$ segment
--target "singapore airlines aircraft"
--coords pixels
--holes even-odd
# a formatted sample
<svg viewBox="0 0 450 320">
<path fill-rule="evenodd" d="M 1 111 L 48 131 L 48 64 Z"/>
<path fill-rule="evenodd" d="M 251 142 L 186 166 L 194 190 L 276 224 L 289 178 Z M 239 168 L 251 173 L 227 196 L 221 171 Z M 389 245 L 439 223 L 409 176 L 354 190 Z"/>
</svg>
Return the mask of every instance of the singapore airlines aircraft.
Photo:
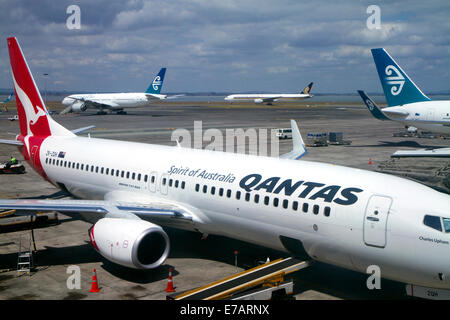
<svg viewBox="0 0 450 320">
<path fill-rule="evenodd" d="M 282 101 L 295 101 L 313 97 L 310 93 L 311 89 L 313 85 L 312 81 L 307 87 L 303 89 L 301 93 L 295 94 L 252 94 L 237 94 L 229 95 L 224 99 L 231 102 L 248 101 L 254 101 L 254 103 L 259 104 L 266 103 L 270 106 L 273 102 Z"/>
<path fill-rule="evenodd" d="M 100 109 L 99 114 L 106 114 L 105 110 L 110 110 L 116 112 L 119 114 L 126 114 L 124 108 L 145 106 L 152 100 L 163 100 L 167 98 L 167 95 L 160 94 L 162 87 L 166 70 L 166 68 L 162 68 L 144 93 L 111 93 L 89 94 L 76 94 L 65 97 L 62 102 L 62 104 L 68 107 L 62 111 L 61 114 L 72 112 L 83 112 L 90 108 Z"/>
<path fill-rule="evenodd" d="M 94 248 L 107 259 L 121 265 L 133 268 L 150 269 L 160 266 L 169 255 L 170 240 L 161 226 L 170 226 L 207 234 L 222 235 L 365 273 L 369 266 L 376 265 L 380 268 L 382 277 L 420 286 L 438 288 L 439 292 L 449 292 L 450 286 L 450 196 L 415 182 L 384 174 L 328 164 L 297 160 L 305 151 L 296 123 L 292 121 L 294 145 L 292 152 L 277 158 L 129 142 L 80 137 L 55 122 L 49 115 L 16 39 L 12 37 L 7 39 L 20 124 L 20 133 L 15 140 L 2 142 L 21 146 L 23 156 L 44 179 L 84 200 L 0 200 L 0 209 L 7 209 L 74 212 L 90 218 L 95 223 L 90 230 L 90 239 Z M 134 160 L 130 162 L 130 153 Z"/>
<path fill-rule="evenodd" d="M 431 101 L 417 86 L 394 60 L 385 49 L 379 48 L 371 50 L 388 105 L 388 107 L 380 110 L 375 117 L 384 120 L 392 120 L 397 121 L 407 126 L 412 126 L 427 131 L 450 134 L 450 101 Z M 358 91 L 369 109 L 372 112 L 373 107 L 366 94 L 362 94 Z"/>
</svg>

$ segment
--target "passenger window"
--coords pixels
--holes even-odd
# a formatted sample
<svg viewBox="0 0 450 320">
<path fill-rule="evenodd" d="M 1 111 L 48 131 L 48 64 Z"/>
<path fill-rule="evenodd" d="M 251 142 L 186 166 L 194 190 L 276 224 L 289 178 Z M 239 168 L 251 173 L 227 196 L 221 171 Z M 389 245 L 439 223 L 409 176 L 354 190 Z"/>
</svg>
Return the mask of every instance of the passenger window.
<svg viewBox="0 0 450 320">
<path fill-rule="evenodd" d="M 440 217 L 428 215 L 426 215 L 423 222 L 426 226 L 430 227 L 439 231 L 442 231 L 441 221 Z"/>
<path fill-rule="evenodd" d="M 207 185 L 204 185 L 203 188 L 203 193 L 207 193 Z"/>
<path fill-rule="evenodd" d="M 283 201 L 283 208 L 286 209 L 288 208 L 288 200 L 286 199 L 284 200 Z"/>
<path fill-rule="evenodd" d="M 184 180 L 181 184 L 181 188 L 184 189 L 185 189 L 185 182 Z"/>
<path fill-rule="evenodd" d="M 257 194 L 255 194 L 254 198 L 254 202 L 257 203 L 259 203 L 259 198 L 261 197 Z"/>
<path fill-rule="evenodd" d="M 302 210 L 303 212 L 307 213 L 308 211 L 308 207 L 309 207 L 308 203 L 303 203 Z"/>
<path fill-rule="evenodd" d="M 155 176 L 152 176 L 151 181 L 151 183 L 154 183 L 155 181 Z"/>
<path fill-rule="evenodd" d="M 279 199 L 278 198 L 274 198 L 273 201 L 273 203 L 274 207 L 278 207 L 279 201 Z"/>
<path fill-rule="evenodd" d="M 104 172 L 104 167 L 101 167 L 100 173 L 103 174 Z"/>
<path fill-rule="evenodd" d="M 246 193 L 245 195 L 245 199 L 246 201 L 250 201 L 250 193 Z"/>
<path fill-rule="evenodd" d="M 172 187 L 173 183 L 173 179 L 169 179 L 169 186 Z"/>
<path fill-rule="evenodd" d="M 211 194 L 214 195 L 216 190 L 216 187 L 213 186 L 211 189 Z"/>
<path fill-rule="evenodd" d="M 99 167 L 97 165 L 95 171 L 97 174 L 99 171 Z"/>
<path fill-rule="evenodd" d="M 327 217 L 331 216 L 330 215 L 331 208 L 329 207 L 325 207 L 324 210 L 324 215 Z"/>
<path fill-rule="evenodd" d="M 237 191 L 236 194 L 236 199 L 239 200 L 241 196 L 241 191 Z"/>
<path fill-rule="evenodd" d="M 448 233 L 450 232 L 450 219 L 448 218 L 443 218 L 443 223 L 445 232 Z"/>
<path fill-rule="evenodd" d="M 175 180 L 175 188 L 178 188 L 179 186 L 179 181 L 177 180 Z"/>
<path fill-rule="evenodd" d="M 139 172 L 137 179 L 139 181 L 141 181 L 141 175 Z"/>
<path fill-rule="evenodd" d="M 76 169 L 79 170 L 79 163 L 76 164 Z"/>
<path fill-rule="evenodd" d="M 81 170 L 84 170 L 84 164 L 81 164 Z"/>
<path fill-rule="evenodd" d="M 135 180 L 136 176 L 136 175 L 133 171 L 132 176 L 132 180 Z"/>
<path fill-rule="evenodd" d="M 224 192 L 224 190 L 225 189 L 221 188 L 219 190 L 219 196 L 223 196 Z"/>
<path fill-rule="evenodd" d="M 297 201 L 293 201 L 292 205 L 292 209 L 296 211 L 298 210 L 298 202 Z"/>
<path fill-rule="evenodd" d="M 199 184 L 196 184 L 195 189 L 196 192 L 198 192 L 200 187 Z"/>
<path fill-rule="evenodd" d="M 122 169 L 121 173 L 121 177 L 124 178 L 125 173 Z"/>
<path fill-rule="evenodd" d="M 128 180 L 130 176 L 130 172 L 126 172 L 126 177 Z"/>
<path fill-rule="evenodd" d="M 164 177 L 162 182 L 164 186 L 165 184 L 166 186 L 167 181 L 166 177 L 165 179 Z M 199 187 L 198 183 L 197 186 Z M 197 190 L 195 191 L 198 191 L 198 187 Z"/>
<path fill-rule="evenodd" d="M 227 197 L 230 198 L 231 196 L 231 191 L 229 188 L 227 191 Z"/>
<path fill-rule="evenodd" d="M 109 175 L 109 168 L 106 168 L 105 174 L 108 175 Z"/>
<path fill-rule="evenodd" d="M 269 200 L 270 200 L 269 196 L 265 196 L 264 200 L 264 204 L 267 205 L 269 204 Z"/>
<path fill-rule="evenodd" d="M 147 182 L 148 180 L 148 175 L 145 175 L 144 178 L 144 182 Z"/>
<path fill-rule="evenodd" d="M 314 205 L 313 208 L 313 212 L 316 216 L 319 212 L 319 205 Z"/>
</svg>

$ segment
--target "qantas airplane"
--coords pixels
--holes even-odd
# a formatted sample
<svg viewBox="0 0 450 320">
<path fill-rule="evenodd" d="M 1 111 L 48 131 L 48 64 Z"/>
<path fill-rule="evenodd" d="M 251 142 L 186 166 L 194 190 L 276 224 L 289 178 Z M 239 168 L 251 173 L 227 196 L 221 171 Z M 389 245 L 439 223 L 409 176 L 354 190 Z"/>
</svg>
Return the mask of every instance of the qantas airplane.
<svg viewBox="0 0 450 320">
<path fill-rule="evenodd" d="M 162 265 L 169 255 L 170 241 L 162 226 L 168 226 L 210 234 L 222 235 L 279 250 L 307 259 L 319 261 L 366 273 L 368 266 L 376 265 L 380 268 L 382 277 L 447 292 L 450 287 L 450 196 L 415 182 L 394 176 L 335 165 L 298 160 L 306 151 L 296 123 L 292 120 L 294 150 L 278 158 L 248 155 L 102 139 L 80 137 L 55 122 L 48 113 L 16 38 L 7 38 L 21 132 L 14 141 L 1 141 L 20 147 L 24 158 L 45 179 L 56 186 L 71 193 L 76 199 L 72 200 L 0 200 L 0 209 L 8 209 L 70 212 L 80 214 L 94 223 L 89 233 L 92 246 L 108 260 L 130 268 L 151 269 Z M 130 153 L 134 160 L 130 164 Z"/>
<path fill-rule="evenodd" d="M 166 68 L 162 68 L 144 93 L 111 93 L 89 94 L 76 94 L 65 97 L 62 101 L 63 106 L 64 105 L 68 107 L 59 114 L 65 114 L 71 112 L 83 112 L 90 108 L 100 109 L 99 114 L 106 114 L 105 110 L 117 112 L 117 114 L 126 114 L 123 108 L 138 107 L 148 105 L 149 101 L 156 100 L 163 100 L 168 98 L 167 95 L 160 94 L 162 87 L 166 70 Z"/>
<path fill-rule="evenodd" d="M 364 102 L 375 117 L 382 120 L 392 120 L 397 121 L 407 126 L 410 126 L 424 130 L 439 133 L 450 134 L 450 101 L 433 101 L 422 92 L 388 53 L 384 48 L 371 49 L 388 106 L 387 108 L 380 109 L 374 106 L 373 102 L 368 98 L 366 94 L 359 92 Z M 374 108 L 379 110 L 373 112 Z"/>
<path fill-rule="evenodd" d="M 281 101 L 295 101 L 313 97 L 310 93 L 314 82 L 312 82 L 298 94 L 283 94 L 279 93 L 273 94 L 237 94 L 229 95 L 225 97 L 225 101 L 235 102 L 244 101 L 254 101 L 254 103 L 259 104 L 265 103 L 270 105 L 274 102 Z"/>
</svg>

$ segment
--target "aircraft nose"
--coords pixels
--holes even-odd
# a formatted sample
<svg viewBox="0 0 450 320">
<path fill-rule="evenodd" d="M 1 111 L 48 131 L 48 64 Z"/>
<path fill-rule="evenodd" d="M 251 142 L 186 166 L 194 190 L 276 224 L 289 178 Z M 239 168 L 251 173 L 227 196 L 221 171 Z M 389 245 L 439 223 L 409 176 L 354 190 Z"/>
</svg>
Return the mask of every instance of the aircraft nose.
<svg viewBox="0 0 450 320">
<path fill-rule="evenodd" d="M 70 99 L 66 97 L 62 100 L 62 104 L 67 106 L 68 105 L 70 104 Z"/>
</svg>

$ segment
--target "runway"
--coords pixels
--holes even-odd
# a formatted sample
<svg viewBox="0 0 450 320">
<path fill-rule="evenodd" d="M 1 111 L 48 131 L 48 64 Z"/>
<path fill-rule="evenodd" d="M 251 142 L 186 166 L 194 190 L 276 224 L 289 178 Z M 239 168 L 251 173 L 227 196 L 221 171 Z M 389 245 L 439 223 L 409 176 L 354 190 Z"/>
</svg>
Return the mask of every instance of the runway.
<svg viewBox="0 0 450 320">
<path fill-rule="evenodd" d="M 169 267 L 174 269 L 173 280 L 177 291 L 189 290 L 254 266 L 260 262 L 285 256 L 281 253 L 238 241 L 212 235 L 203 241 L 200 234 L 171 229 L 167 230 L 171 243 L 171 252 L 164 265 L 154 270 L 147 271 L 131 270 L 109 263 L 90 246 L 88 232 L 90 224 L 80 219 L 59 214 L 61 224 L 35 230 L 37 251 L 35 258 L 37 268 L 31 277 L 26 276 L 16 277 L 17 256 L 19 239 L 30 234 L 25 229 L 0 233 L 0 269 L 13 269 L 0 274 L 0 299 L 151 299 L 164 300 Z M 203 130 L 217 129 L 224 133 L 226 129 L 268 129 L 289 127 L 290 118 L 296 120 L 304 139 L 309 132 L 342 132 L 345 140 L 351 140 L 351 145 L 332 145 L 325 147 L 309 148 L 303 160 L 318 161 L 368 170 L 383 171 L 387 163 L 392 164 L 391 154 L 400 149 L 414 149 L 432 147 L 450 147 L 450 140 L 394 137 L 393 133 L 401 129 L 399 123 L 376 121 L 362 104 L 326 103 L 315 104 L 310 101 L 306 103 L 265 106 L 249 104 L 236 105 L 192 101 L 194 102 L 160 103 L 148 107 L 127 110 L 128 115 L 96 115 L 95 111 L 88 111 L 82 114 L 52 115 L 55 120 L 69 129 L 73 129 L 95 125 L 88 135 L 95 137 L 175 146 L 176 142 L 171 140 L 172 133 L 178 129 L 193 130 L 195 121 L 201 121 Z M 313 266 L 295 274 L 294 299 L 405 299 L 404 284 L 382 279 L 381 290 L 368 290 L 366 285 L 367 275 L 323 264 Z M 23 175 L 0 175 L 0 197 L 25 198 L 57 195 L 59 190 L 41 178 L 26 163 L 27 173 Z M 395 165 L 404 171 L 408 168 L 421 168 L 424 182 L 442 188 L 445 178 L 440 179 L 439 174 L 447 172 L 450 161 L 445 159 L 397 159 Z M 18 132 L 18 122 L 6 120 L 14 111 L 14 103 L 8 106 L 9 112 L 0 114 L 0 139 L 13 139 Z M 79 266 L 81 271 L 81 289 L 69 289 L 66 282 L 68 278 L 67 267 L 72 265 Z M 0 161 L 7 161 L 12 154 L 21 161 L 23 157 L 14 146 L 0 145 Z M 97 271 L 101 289 L 99 293 L 89 293 L 94 267 Z M 279 154 L 290 152 L 291 140 L 280 140 Z M 59 111 L 63 108 L 59 102 L 49 102 L 49 109 Z M 236 249 L 239 253 L 236 267 L 234 253 Z"/>
</svg>

